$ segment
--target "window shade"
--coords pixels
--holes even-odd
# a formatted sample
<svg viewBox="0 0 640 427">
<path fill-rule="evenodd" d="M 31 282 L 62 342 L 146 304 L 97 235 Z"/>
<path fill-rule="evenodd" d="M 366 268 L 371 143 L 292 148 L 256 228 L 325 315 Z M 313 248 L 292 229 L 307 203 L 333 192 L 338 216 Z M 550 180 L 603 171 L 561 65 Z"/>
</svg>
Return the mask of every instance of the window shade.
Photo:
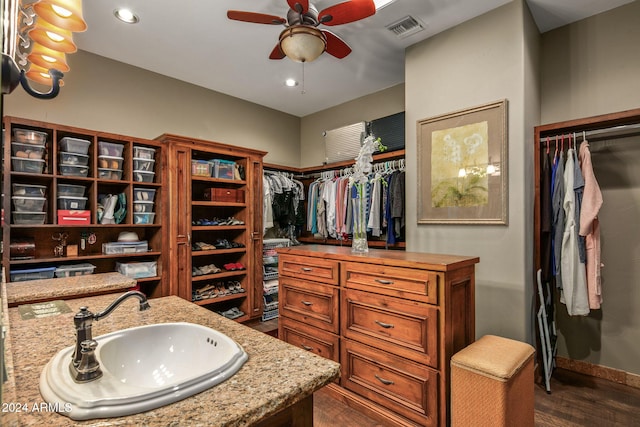
<svg viewBox="0 0 640 427">
<path fill-rule="evenodd" d="M 331 163 L 348 160 L 353 160 L 358 155 L 366 130 L 365 121 L 331 130 L 325 131 L 325 159 L 326 163 Z"/>
</svg>

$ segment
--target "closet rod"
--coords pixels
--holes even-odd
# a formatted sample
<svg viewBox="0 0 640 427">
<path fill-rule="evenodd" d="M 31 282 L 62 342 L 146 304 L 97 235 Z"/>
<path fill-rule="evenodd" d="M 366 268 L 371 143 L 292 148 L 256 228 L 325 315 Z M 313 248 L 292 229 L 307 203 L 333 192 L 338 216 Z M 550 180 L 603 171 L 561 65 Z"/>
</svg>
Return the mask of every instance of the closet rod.
<svg viewBox="0 0 640 427">
<path fill-rule="evenodd" d="M 550 134 L 540 137 L 541 142 L 546 142 L 548 137 L 549 142 L 555 142 L 555 137 L 560 138 L 565 137 L 565 144 L 570 136 L 583 141 L 583 133 L 586 137 L 589 142 L 609 139 L 612 137 L 618 138 L 631 136 L 640 134 L 640 123 L 636 124 L 620 125 L 605 128 L 582 131 L 578 131 L 566 133 L 554 134 Z"/>
</svg>

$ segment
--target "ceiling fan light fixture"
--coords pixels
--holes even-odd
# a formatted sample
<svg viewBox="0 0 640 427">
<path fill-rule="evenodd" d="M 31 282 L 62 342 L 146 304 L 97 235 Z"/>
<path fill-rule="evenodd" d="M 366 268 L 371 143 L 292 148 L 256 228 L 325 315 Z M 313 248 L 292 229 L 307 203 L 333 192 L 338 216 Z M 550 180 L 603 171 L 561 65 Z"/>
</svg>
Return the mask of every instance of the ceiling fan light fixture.
<svg viewBox="0 0 640 427">
<path fill-rule="evenodd" d="M 298 82 L 292 78 L 290 78 L 285 81 L 285 85 L 288 87 L 294 87 L 298 85 Z"/>
<path fill-rule="evenodd" d="M 326 49 L 326 40 L 321 31 L 314 27 L 302 25 L 286 28 L 280 35 L 279 42 L 280 48 L 284 54 L 292 60 L 298 62 L 310 62 L 318 58 Z"/>
</svg>

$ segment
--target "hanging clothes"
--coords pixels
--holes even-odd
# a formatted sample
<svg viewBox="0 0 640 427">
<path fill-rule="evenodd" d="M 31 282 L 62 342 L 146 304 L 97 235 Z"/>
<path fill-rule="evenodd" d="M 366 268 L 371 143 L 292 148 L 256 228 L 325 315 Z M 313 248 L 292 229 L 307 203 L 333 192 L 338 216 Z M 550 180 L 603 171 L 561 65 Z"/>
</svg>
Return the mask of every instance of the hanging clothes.
<svg viewBox="0 0 640 427">
<path fill-rule="evenodd" d="M 582 174 L 584 178 L 584 192 L 579 222 L 579 234 L 585 238 L 586 254 L 586 275 L 589 305 L 589 309 L 600 309 L 602 301 L 601 282 L 601 265 L 600 230 L 598 214 L 603 202 L 602 194 L 594 173 L 591 160 L 591 155 L 588 142 L 585 140 L 580 144 L 579 151 L 579 157 Z"/>
<path fill-rule="evenodd" d="M 553 190 L 552 197 L 552 260 L 553 274 L 556 280 L 556 287 L 561 290 L 562 287 L 561 262 L 562 242 L 565 225 L 565 216 L 563 204 L 565 195 L 564 178 L 564 153 L 561 151 L 556 153 L 555 162 L 552 171 L 552 186 Z"/>
<path fill-rule="evenodd" d="M 561 302 L 565 304 L 569 315 L 589 315 L 589 307 L 587 290 L 585 266 L 580 261 L 578 242 L 578 231 L 579 225 L 576 221 L 576 194 L 574 190 L 574 172 L 575 150 L 571 147 L 567 153 L 567 160 L 564 172 L 564 183 L 566 190 L 563 205 L 566 221 L 562 239 L 561 258 L 562 283 Z"/>
</svg>

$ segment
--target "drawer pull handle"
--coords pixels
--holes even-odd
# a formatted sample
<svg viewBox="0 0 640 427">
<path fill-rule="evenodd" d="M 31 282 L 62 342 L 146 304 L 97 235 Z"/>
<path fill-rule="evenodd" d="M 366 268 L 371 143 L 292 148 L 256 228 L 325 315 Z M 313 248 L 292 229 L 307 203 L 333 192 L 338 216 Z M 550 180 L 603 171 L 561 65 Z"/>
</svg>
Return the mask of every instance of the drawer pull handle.
<svg viewBox="0 0 640 427">
<path fill-rule="evenodd" d="M 375 378 L 379 380 L 382 383 L 386 385 L 393 385 L 394 383 L 393 381 L 382 378 L 376 374 L 375 373 Z"/>
<path fill-rule="evenodd" d="M 394 325 L 392 324 L 386 323 L 376 320 L 375 319 L 375 323 L 382 327 L 387 329 L 392 328 L 394 328 Z"/>
<path fill-rule="evenodd" d="M 309 272 L 313 271 L 313 269 L 309 267 L 304 267 L 302 268 L 301 268 L 303 272 Z"/>
<path fill-rule="evenodd" d="M 313 350 L 313 348 L 309 346 L 307 346 L 303 344 L 300 346 L 305 350 L 309 351 Z"/>
<path fill-rule="evenodd" d="M 386 285 L 391 285 L 395 282 L 389 280 L 381 279 L 375 279 L 375 281 L 381 284 Z"/>
<path fill-rule="evenodd" d="M 314 304 L 313 303 L 308 301 L 303 301 L 305 300 L 301 301 L 302 304 L 306 306 L 310 306 Z"/>
</svg>

